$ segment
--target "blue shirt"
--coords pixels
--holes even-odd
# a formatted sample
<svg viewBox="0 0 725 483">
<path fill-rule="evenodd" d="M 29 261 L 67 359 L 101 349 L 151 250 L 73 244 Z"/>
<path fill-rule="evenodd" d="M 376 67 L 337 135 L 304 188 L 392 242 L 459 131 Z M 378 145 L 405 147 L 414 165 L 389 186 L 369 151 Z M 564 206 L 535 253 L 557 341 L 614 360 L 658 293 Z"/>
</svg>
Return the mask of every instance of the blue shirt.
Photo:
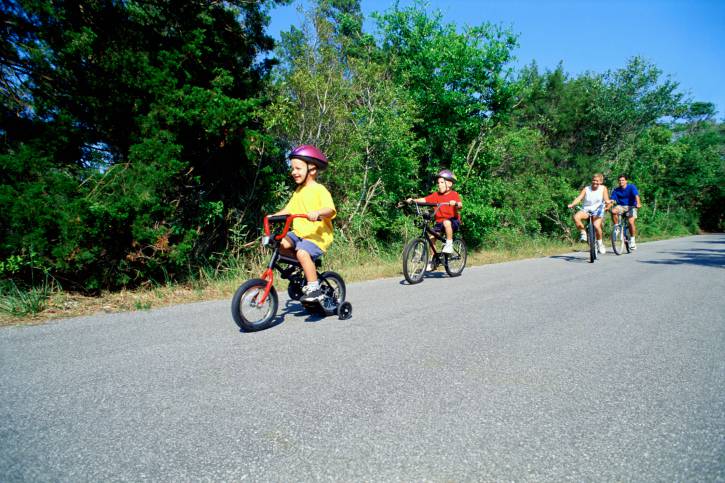
<svg viewBox="0 0 725 483">
<path fill-rule="evenodd" d="M 637 203 L 636 198 L 639 194 L 637 188 L 634 184 L 628 183 L 625 188 L 618 187 L 613 190 L 611 194 L 610 198 L 616 201 L 620 205 L 636 207 Z"/>
</svg>

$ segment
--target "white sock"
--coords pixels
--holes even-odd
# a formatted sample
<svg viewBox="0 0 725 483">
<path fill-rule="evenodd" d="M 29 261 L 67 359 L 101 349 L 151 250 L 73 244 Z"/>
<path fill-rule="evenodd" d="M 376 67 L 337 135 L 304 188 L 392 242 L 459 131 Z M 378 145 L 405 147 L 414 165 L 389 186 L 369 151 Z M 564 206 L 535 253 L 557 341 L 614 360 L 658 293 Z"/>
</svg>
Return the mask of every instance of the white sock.
<svg viewBox="0 0 725 483">
<path fill-rule="evenodd" d="M 309 282 L 307 285 L 309 291 L 313 291 L 319 289 L 320 287 L 319 280 L 313 282 Z"/>
<path fill-rule="evenodd" d="M 631 243 L 635 243 L 635 237 L 633 236 L 631 237 L 630 238 Z"/>
</svg>

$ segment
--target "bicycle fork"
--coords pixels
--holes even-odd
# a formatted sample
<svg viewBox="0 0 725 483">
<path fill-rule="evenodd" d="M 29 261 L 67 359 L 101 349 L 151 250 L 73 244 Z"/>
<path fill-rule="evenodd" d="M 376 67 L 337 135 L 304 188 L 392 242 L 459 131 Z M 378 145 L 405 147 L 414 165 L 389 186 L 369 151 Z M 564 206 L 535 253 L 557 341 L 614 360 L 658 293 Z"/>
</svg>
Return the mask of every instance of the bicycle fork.
<svg viewBox="0 0 725 483">
<path fill-rule="evenodd" d="M 274 267 L 279 257 L 279 250 L 275 249 L 267 268 L 262 274 L 260 278 L 266 281 L 266 285 L 261 297 L 256 301 L 257 305 L 261 306 L 266 300 L 270 292 L 273 285 L 274 279 Z"/>
</svg>

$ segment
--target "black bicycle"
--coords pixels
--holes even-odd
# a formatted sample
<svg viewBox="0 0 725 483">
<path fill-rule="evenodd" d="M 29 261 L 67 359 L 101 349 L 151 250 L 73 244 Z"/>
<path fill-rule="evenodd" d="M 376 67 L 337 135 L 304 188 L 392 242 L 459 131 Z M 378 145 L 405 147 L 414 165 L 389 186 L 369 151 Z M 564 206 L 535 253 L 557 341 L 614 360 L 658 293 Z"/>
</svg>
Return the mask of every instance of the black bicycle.
<svg viewBox="0 0 725 483">
<path fill-rule="evenodd" d="M 627 253 L 631 253 L 630 242 L 630 234 L 629 225 L 630 209 L 618 214 L 618 222 L 614 224 L 611 234 L 611 239 L 613 251 L 618 255 L 621 255 L 626 250 Z"/>
<path fill-rule="evenodd" d="M 593 219 L 595 214 L 599 209 L 602 205 L 598 206 L 592 210 L 584 210 L 582 206 L 579 205 L 575 208 L 579 211 L 585 211 L 588 215 L 588 223 L 586 231 L 587 233 L 587 239 L 589 247 L 590 263 L 592 263 L 596 260 L 598 256 L 598 252 L 596 244 L 596 232 Z"/>
<path fill-rule="evenodd" d="M 403 251 L 403 273 L 406 280 L 411 284 L 416 284 L 422 282 L 430 261 L 430 270 L 436 270 L 438 266 L 443 265 L 447 274 L 452 277 L 460 276 L 465 267 L 467 259 L 467 250 L 466 245 L 459 231 L 454 233 L 452 254 L 444 253 L 436 247 L 436 241 L 446 242 L 445 233 L 433 229 L 433 222 L 436 213 L 442 205 L 437 203 L 413 202 L 410 205 L 415 207 L 415 213 L 418 219 L 417 225 L 421 230 L 421 236 L 410 239 L 406 244 Z M 408 205 L 408 203 L 402 202 L 398 204 L 399 209 Z M 435 208 L 432 212 L 429 208 Z"/>
</svg>

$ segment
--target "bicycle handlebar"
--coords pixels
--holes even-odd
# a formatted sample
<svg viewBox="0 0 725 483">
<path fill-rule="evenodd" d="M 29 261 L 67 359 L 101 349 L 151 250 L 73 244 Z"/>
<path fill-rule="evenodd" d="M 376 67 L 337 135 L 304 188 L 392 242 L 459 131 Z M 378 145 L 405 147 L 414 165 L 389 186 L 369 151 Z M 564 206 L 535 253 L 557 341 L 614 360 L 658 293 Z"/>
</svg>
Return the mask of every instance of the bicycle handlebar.
<svg viewBox="0 0 725 483">
<path fill-rule="evenodd" d="M 406 206 L 412 205 L 423 206 L 434 207 L 438 207 L 442 206 L 449 205 L 449 203 L 439 203 L 423 202 L 411 201 L 409 204 L 408 202 L 404 200 L 397 203 L 396 206 L 398 208 L 402 208 Z"/>
<path fill-rule="evenodd" d="M 286 236 L 290 228 L 292 221 L 297 218 L 305 218 L 308 216 L 305 214 L 292 214 L 288 215 L 268 215 L 264 217 L 264 232 L 266 237 L 269 237 L 271 232 L 270 231 L 269 222 L 285 222 L 282 232 L 278 235 L 275 236 L 275 240 L 280 240 Z"/>
<path fill-rule="evenodd" d="M 448 205 L 448 203 L 442 203 L 422 202 L 415 202 L 414 200 L 413 204 L 415 204 L 419 206 L 438 207 L 446 205 Z"/>
</svg>

